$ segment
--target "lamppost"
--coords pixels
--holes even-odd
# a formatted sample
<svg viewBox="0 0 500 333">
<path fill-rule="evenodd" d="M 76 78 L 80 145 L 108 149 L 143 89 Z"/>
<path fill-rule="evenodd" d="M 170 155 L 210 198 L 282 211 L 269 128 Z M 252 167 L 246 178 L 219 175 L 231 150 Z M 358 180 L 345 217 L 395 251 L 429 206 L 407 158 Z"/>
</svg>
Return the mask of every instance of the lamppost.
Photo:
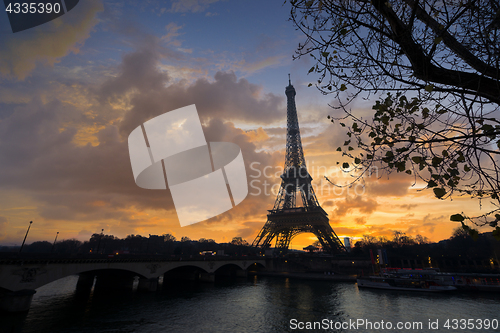
<svg viewBox="0 0 500 333">
<path fill-rule="evenodd" d="M 57 232 L 55 238 L 51 251 L 51 254 L 53 252 L 57 239 L 59 232 Z"/>
<path fill-rule="evenodd" d="M 33 222 L 31 221 L 30 221 L 27 231 L 21 246 L 19 253 L 21 253 L 27 237 L 30 229 L 30 227 Z"/>
</svg>

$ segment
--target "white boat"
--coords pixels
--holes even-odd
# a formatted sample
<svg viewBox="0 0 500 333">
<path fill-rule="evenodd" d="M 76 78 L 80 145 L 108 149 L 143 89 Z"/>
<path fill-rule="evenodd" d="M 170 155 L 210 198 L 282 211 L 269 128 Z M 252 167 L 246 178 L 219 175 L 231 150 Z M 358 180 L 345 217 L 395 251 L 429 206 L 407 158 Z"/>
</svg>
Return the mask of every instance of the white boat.
<svg viewBox="0 0 500 333">
<path fill-rule="evenodd" d="M 500 274 L 468 273 L 442 273 L 437 268 L 417 269 L 385 268 L 383 268 L 379 276 L 422 280 L 436 283 L 441 286 L 451 286 L 463 291 L 477 291 L 500 292 Z"/>
<path fill-rule="evenodd" d="M 496 274 L 467 273 L 466 273 L 437 273 L 435 277 L 439 284 L 453 286 L 460 290 L 467 291 L 477 291 L 496 292 L 500 292 L 500 275 Z"/>
<path fill-rule="evenodd" d="M 362 277 L 357 279 L 358 288 L 371 288 L 391 290 L 410 291 L 433 292 L 437 292 L 452 291 L 457 289 L 457 287 L 441 285 L 432 280 L 417 278 L 406 277 L 388 276 L 371 276 L 367 277 Z"/>
</svg>

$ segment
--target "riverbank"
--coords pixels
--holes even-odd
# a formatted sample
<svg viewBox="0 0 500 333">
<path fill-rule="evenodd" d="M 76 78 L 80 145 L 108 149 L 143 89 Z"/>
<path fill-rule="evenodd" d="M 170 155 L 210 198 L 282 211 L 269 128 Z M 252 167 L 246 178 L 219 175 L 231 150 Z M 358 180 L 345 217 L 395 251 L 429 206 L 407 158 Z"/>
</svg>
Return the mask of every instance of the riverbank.
<svg viewBox="0 0 500 333">
<path fill-rule="evenodd" d="M 295 279 L 310 280 L 324 280 L 342 282 L 356 282 L 356 275 L 348 275 L 334 274 L 332 275 L 316 273 L 287 272 L 274 272 L 258 271 L 256 272 L 251 272 L 248 274 L 254 274 L 258 276 L 282 277 L 286 277 Z"/>
</svg>

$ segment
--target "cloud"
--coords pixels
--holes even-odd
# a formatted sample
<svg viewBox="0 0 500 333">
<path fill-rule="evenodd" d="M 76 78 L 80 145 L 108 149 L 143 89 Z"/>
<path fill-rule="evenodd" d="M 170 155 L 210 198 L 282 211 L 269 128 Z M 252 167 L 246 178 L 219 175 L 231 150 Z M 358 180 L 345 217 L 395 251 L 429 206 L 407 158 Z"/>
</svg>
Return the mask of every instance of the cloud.
<svg viewBox="0 0 500 333">
<path fill-rule="evenodd" d="M 376 210 L 378 206 L 378 204 L 376 200 L 369 198 L 368 197 L 365 201 L 362 196 L 357 196 L 353 198 L 351 197 L 347 197 L 342 201 L 339 200 L 335 201 L 336 208 L 333 212 L 333 216 L 337 217 L 342 217 L 356 209 L 361 213 L 370 214 Z"/>
<path fill-rule="evenodd" d="M 199 114 L 204 122 L 216 117 L 230 121 L 238 120 L 256 123 L 267 123 L 278 120 L 285 120 L 284 98 L 273 94 L 262 94 L 260 86 L 251 83 L 245 79 L 238 79 L 234 73 L 217 72 L 214 77 L 215 81 L 211 82 L 203 78 L 196 80 L 193 84 L 187 85 L 182 82 L 177 82 L 158 90 L 152 90 L 139 94 L 134 95 L 131 100 L 132 108 L 124 117 L 120 125 L 120 130 L 123 135 L 127 135 L 136 127 L 145 121 L 165 112 L 186 106 L 190 104 L 196 104 Z M 103 85 L 113 92 L 115 85 L 119 87 L 133 84 L 111 79 Z M 146 80 L 148 76 L 138 77 L 138 80 Z M 138 64 L 130 63 L 129 66 L 138 66 Z M 129 70 L 124 67 L 124 71 Z"/>
<path fill-rule="evenodd" d="M 325 207 L 330 207 L 335 206 L 335 202 L 332 200 L 328 200 L 322 203 L 324 204 L 320 205 L 324 208 Z"/>
<path fill-rule="evenodd" d="M 398 206 L 403 209 L 410 210 L 417 207 L 419 205 L 417 204 L 403 204 Z"/>
<path fill-rule="evenodd" d="M 238 65 L 234 66 L 239 69 L 248 73 L 254 73 L 262 69 L 279 65 L 282 65 L 284 60 L 289 58 L 284 55 L 277 55 L 275 56 L 271 56 L 259 61 L 253 62 L 247 62 L 243 59 Z"/>
<path fill-rule="evenodd" d="M 15 189 L 24 191 L 39 203 L 38 215 L 46 220 L 83 222 L 90 221 L 110 221 L 116 230 L 131 232 L 151 222 L 156 212 L 162 212 L 163 219 L 154 220 L 156 227 L 177 219 L 169 191 L 144 190 L 136 186 L 133 178 L 128 154 L 127 137 L 131 130 L 152 117 L 181 106 L 196 104 L 204 122 L 204 131 L 207 141 L 225 141 L 237 143 L 242 151 L 249 176 L 250 163 L 255 162 L 264 167 L 282 162 L 281 153 L 257 152 L 256 142 L 265 141 L 268 136 L 263 128 L 247 131 L 238 128 L 228 119 L 259 119 L 252 113 L 265 114 L 264 118 L 284 118 L 284 110 L 277 107 L 284 101 L 273 95 L 260 96 L 261 87 L 238 78 L 232 73 L 216 73 L 214 83 L 199 79 L 192 84 L 178 83 L 167 86 L 170 81 L 169 74 L 157 67 L 162 56 L 161 49 L 154 48 L 141 48 L 124 56 L 115 77 L 111 77 L 97 87 L 85 86 L 79 88 L 87 92 L 81 96 L 88 100 L 73 105 L 60 101 L 61 95 L 55 94 L 46 102 L 34 97 L 29 103 L 15 107 L 0 123 L 0 182 L 4 190 Z M 203 224 L 229 224 L 237 230 L 239 223 L 256 218 L 265 220 L 266 210 L 260 207 L 272 207 L 274 196 L 263 193 L 252 195 L 235 209 Z M 125 100 L 121 121 L 106 121 L 105 113 L 112 113 L 115 100 Z M 82 130 L 89 127 L 96 128 L 94 144 L 79 144 L 76 138 Z M 78 107 L 86 103 L 94 112 L 88 114 Z M 93 229 L 80 227 L 74 232 L 77 237 L 79 230 Z M 262 183 L 266 177 L 256 178 Z"/>
<path fill-rule="evenodd" d="M 361 217 L 356 217 L 355 219 L 355 223 L 358 225 L 365 225 L 367 223 L 366 218 L 365 216 L 359 216 Z"/>
<path fill-rule="evenodd" d="M 4 189 L 13 188 L 29 191 L 34 198 L 43 203 L 38 210 L 41 216 L 48 219 L 65 220 L 112 219 L 122 221 L 140 222 L 140 218 L 130 217 L 131 208 L 141 211 L 149 209 L 168 211 L 173 212 L 173 203 L 168 190 L 164 191 L 145 190 L 137 187 L 133 179 L 128 152 L 127 142 L 120 137 L 117 126 L 109 125 L 97 133 L 98 143 L 95 147 L 91 145 L 79 146 L 72 142 L 77 130 L 69 127 L 60 132 L 62 118 L 60 114 L 65 111 L 63 105 L 55 101 L 46 105 L 38 106 L 35 102 L 24 108 L 19 108 L 15 114 L 0 123 L 0 182 Z M 263 152 L 257 153 L 249 135 L 231 123 L 226 123 L 218 119 L 213 119 L 203 128 L 208 141 L 227 141 L 237 143 L 242 150 L 247 170 L 251 162 L 257 162 L 263 165 L 274 165 L 276 156 Z M 263 195 L 249 198 L 247 205 L 268 199 Z M 255 211 L 249 208 L 249 212 Z"/>
<path fill-rule="evenodd" d="M 436 217 L 432 217 L 432 215 L 430 214 L 426 214 L 428 215 L 424 216 L 423 221 L 424 223 L 430 221 L 438 221 L 444 219 L 445 217 L 446 216 L 442 215 Z"/>
<path fill-rule="evenodd" d="M 69 53 L 78 53 L 80 48 L 83 43 L 89 36 L 91 30 L 98 22 L 95 15 L 104 8 L 99 0 L 80 1 L 77 8 L 58 18 L 43 25 L 14 34 L 6 33 L 0 35 L 0 45 L 2 45 L 0 52 L 0 73 L 5 76 L 23 79 L 33 71 L 38 64 L 51 66 Z"/>
<path fill-rule="evenodd" d="M 116 126 L 110 125 L 96 133 L 99 143 L 96 147 L 91 145 L 79 146 L 72 141 L 78 131 L 72 126 L 60 131 L 65 121 L 65 113 L 70 112 L 67 105 L 55 100 L 44 105 L 40 100 L 35 100 L 24 107 L 19 107 L 13 115 L 0 122 L 0 182 L 3 188 L 15 188 L 31 191 L 33 196 L 40 201 L 46 203 L 40 211 L 44 217 L 56 219 L 80 219 L 86 216 L 96 216 L 103 212 L 110 212 L 117 209 L 107 217 L 125 218 L 123 209 L 132 205 L 144 208 L 170 208 L 172 204 L 166 195 L 159 195 L 153 191 L 140 190 L 135 184 L 132 177 L 127 145 L 120 137 Z M 91 206 L 96 201 L 108 202 L 108 206 Z"/>
<path fill-rule="evenodd" d="M 382 196 L 403 196 L 407 194 L 409 188 L 412 184 L 413 180 L 408 177 L 403 176 L 399 176 L 396 174 L 392 174 L 389 179 L 383 179 L 373 180 L 369 179 L 366 183 L 366 193 L 371 195 Z"/>
<path fill-rule="evenodd" d="M 186 105 L 196 104 L 203 122 L 203 128 L 207 141 L 225 141 L 237 143 L 241 148 L 247 172 L 250 177 L 250 164 L 255 161 L 260 168 L 282 164 L 282 153 L 261 150 L 259 145 L 270 138 L 265 129 L 245 130 L 236 127 L 233 121 L 248 119 L 265 123 L 275 120 L 286 121 L 285 98 L 262 93 L 262 87 L 240 78 L 233 73 L 217 72 L 213 79 L 173 80 L 169 68 L 162 67 L 162 59 L 179 59 L 179 54 L 163 47 L 159 38 L 138 32 L 130 34 L 136 51 L 125 54 L 118 66 L 100 69 L 109 76 L 100 84 L 90 81 L 61 80 L 56 84 L 44 85 L 44 95 L 34 94 L 22 104 L 11 105 L 0 121 L 0 181 L 3 191 L 21 191 L 35 203 L 37 209 L 31 214 L 51 225 L 65 220 L 65 232 L 70 237 L 86 238 L 90 230 L 98 231 L 103 227 L 118 236 L 134 233 L 146 233 L 167 226 L 185 234 L 202 235 L 212 231 L 222 236 L 234 236 L 235 231 L 241 229 L 241 235 L 246 237 L 258 232 L 259 224 L 245 225 L 246 221 L 266 221 L 266 208 L 272 208 L 276 194 L 265 192 L 262 184 L 267 180 L 263 175 L 248 180 L 256 180 L 259 193 L 252 193 L 238 207 L 205 222 L 180 230 L 170 192 L 147 190 L 137 187 L 133 178 L 128 154 L 127 139 L 130 131 L 152 117 Z"/>
<path fill-rule="evenodd" d="M 268 135 L 266 131 L 264 131 L 262 127 L 260 127 L 255 130 L 246 131 L 246 133 L 249 137 L 249 139 L 253 142 L 265 141 L 269 139 L 270 138 Z"/>
<path fill-rule="evenodd" d="M 260 230 L 261 226 L 254 222 L 246 222 L 242 224 L 243 228 L 241 228 L 236 231 L 236 236 L 234 237 L 241 237 L 251 244 L 257 232 Z"/>
<path fill-rule="evenodd" d="M 119 74 L 115 77 L 109 79 L 102 84 L 98 92 L 102 100 L 109 99 L 115 99 L 123 95 L 132 90 L 138 93 L 146 94 L 161 91 L 165 84 L 169 81 L 169 77 L 167 73 L 158 71 L 157 64 L 158 66 L 161 56 L 159 50 L 153 45 L 150 47 L 144 48 L 136 52 L 124 55 L 122 63 L 119 67 Z"/>
<path fill-rule="evenodd" d="M 194 13 L 201 12 L 205 11 L 210 5 L 219 1 L 220 0 L 174 0 L 171 7 L 169 11 L 175 13 L 183 13 L 190 12 Z"/>
<path fill-rule="evenodd" d="M 427 222 L 425 223 L 420 223 L 414 224 L 408 227 L 406 231 L 407 234 L 414 234 L 412 235 L 421 234 L 432 234 L 438 224 L 439 223 L 431 222 Z"/>
<path fill-rule="evenodd" d="M 180 47 L 181 43 L 180 41 L 175 38 L 181 35 L 181 33 L 177 32 L 184 26 L 180 26 L 173 22 L 171 22 L 164 28 L 167 30 L 167 34 L 161 37 L 161 40 L 173 46 Z"/>
</svg>

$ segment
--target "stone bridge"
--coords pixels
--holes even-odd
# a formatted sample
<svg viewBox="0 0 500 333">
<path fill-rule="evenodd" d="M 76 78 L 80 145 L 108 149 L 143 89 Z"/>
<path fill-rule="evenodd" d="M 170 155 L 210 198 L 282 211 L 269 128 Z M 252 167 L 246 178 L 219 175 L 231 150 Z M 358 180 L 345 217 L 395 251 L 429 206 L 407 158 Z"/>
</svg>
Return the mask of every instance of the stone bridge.
<svg viewBox="0 0 500 333">
<path fill-rule="evenodd" d="M 135 277 L 139 277 L 138 289 L 146 291 L 156 291 L 159 279 L 162 275 L 166 279 L 183 279 L 213 282 L 216 276 L 246 276 L 248 271 L 266 267 L 266 260 L 261 257 L 253 257 L 233 259 L 206 257 L 208 258 L 166 260 L 149 259 L 120 259 L 116 258 L 100 259 L 20 259 L 0 259 L 0 309 L 11 311 L 25 311 L 29 309 L 35 289 L 62 278 L 73 275 L 79 275 L 77 289 L 90 289 L 95 284 L 95 288 L 110 289 L 132 288 Z"/>
</svg>

